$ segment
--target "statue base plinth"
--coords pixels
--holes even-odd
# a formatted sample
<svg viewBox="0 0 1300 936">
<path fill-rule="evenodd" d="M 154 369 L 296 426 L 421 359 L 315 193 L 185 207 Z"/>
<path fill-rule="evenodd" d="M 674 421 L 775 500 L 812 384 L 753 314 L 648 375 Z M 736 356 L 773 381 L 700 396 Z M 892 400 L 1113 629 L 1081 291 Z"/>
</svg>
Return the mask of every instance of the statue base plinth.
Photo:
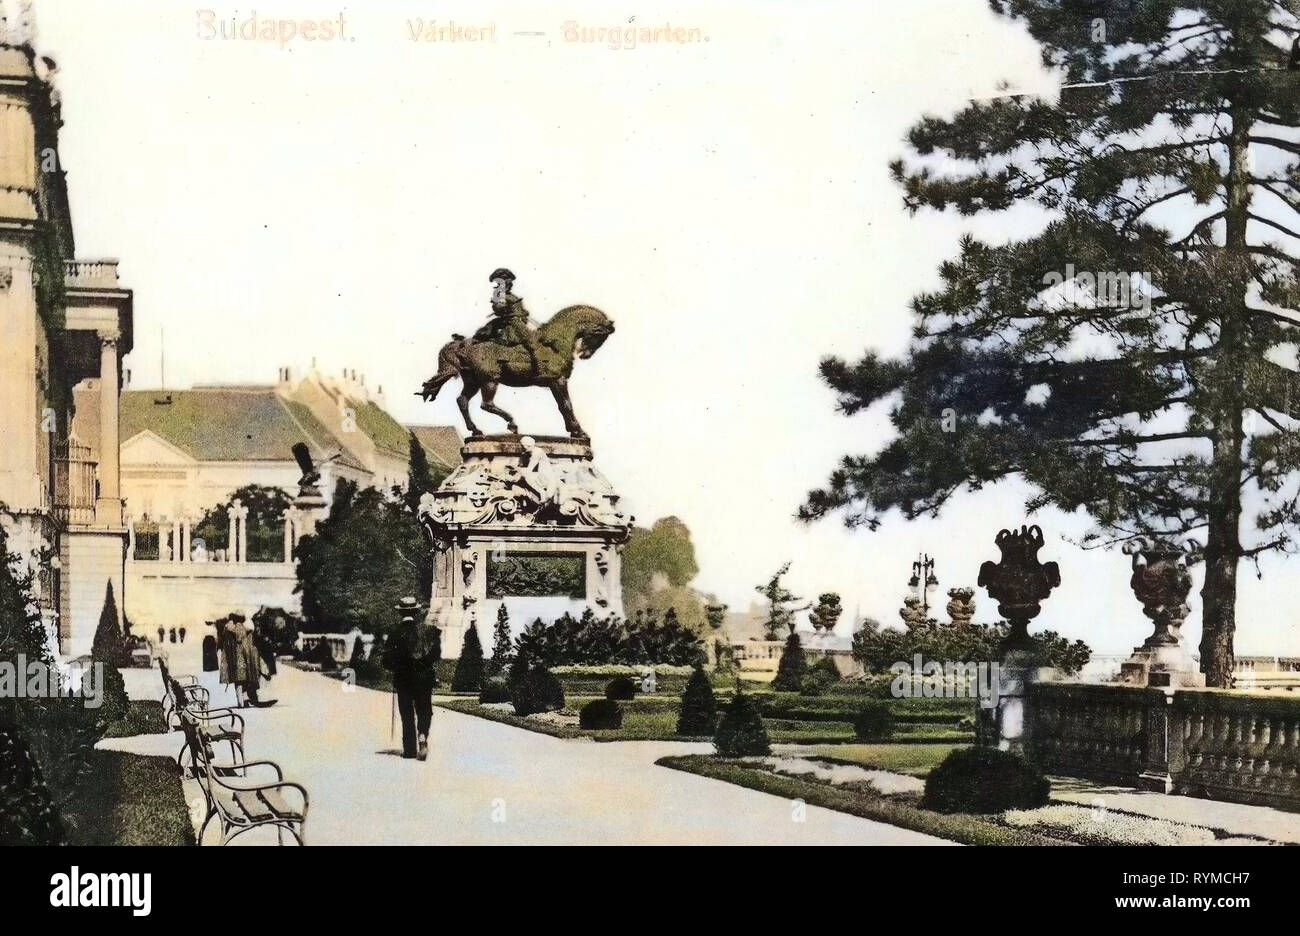
<svg viewBox="0 0 1300 936">
<path fill-rule="evenodd" d="M 1183 688 L 1205 688 L 1205 675 L 1197 670 L 1196 663 L 1179 643 L 1153 646 L 1144 645 L 1136 648 L 1129 660 L 1121 664 L 1119 682 L 1125 685 L 1140 687 Z"/>
<path fill-rule="evenodd" d="M 456 658 L 469 627 L 492 628 L 501 604 L 507 607 L 513 635 L 538 619 L 547 624 L 566 613 L 579 616 L 588 610 L 600 617 L 623 616 L 621 585 L 621 549 L 630 534 L 633 520 L 619 509 L 620 497 L 595 467 L 589 442 L 563 437 L 509 435 L 470 437 L 462 448 L 462 463 L 433 493 L 424 495 L 419 510 L 420 521 L 434 551 L 434 581 L 430 601 L 430 621 L 441 629 L 443 657 Z M 544 594 L 546 587 L 519 588 L 526 579 L 535 586 L 537 575 L 510 576 L 510 568 L 544 569 L 567 565 L 579 583 L 560 594 Z M 491 646 L 491 634 L 479 631 L 480 643 Z"/>
</svg>

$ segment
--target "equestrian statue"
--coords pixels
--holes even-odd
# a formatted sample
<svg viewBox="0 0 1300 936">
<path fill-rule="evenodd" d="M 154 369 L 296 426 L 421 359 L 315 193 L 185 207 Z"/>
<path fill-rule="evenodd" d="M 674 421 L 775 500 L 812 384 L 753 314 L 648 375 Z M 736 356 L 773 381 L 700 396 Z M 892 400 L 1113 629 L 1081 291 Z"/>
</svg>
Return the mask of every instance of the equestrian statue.
<svg viewBox="0 0 1300 936">
<path fill-rule="evenodd" d="M 597 308 L 578 304 L 561 309 L 546 323 L 535 327 L 521 299 L 513 293 L 514 274 L 502 267 L 489 276 L 493 287 L 491 319 L 469 339 L 458 334 L 438 352 L 438 373 L 424 382 L 419 394 L 427 401 L 434 401 L 444 384 L 459 375 L 463 386 L 456 400 L 470 436 L 482 435 L 470 416 L 469 402 L 481 392 L 483 410 L 505 419 L 509 433 L 519 432 L 513 416 L 493 402 L 498 386 L 550 388 L 571 438 L 589 440 L 575 416 L 567 385 L 576 358 L 589 359 L 614 330 L 614 323 Z"/>
</svg>

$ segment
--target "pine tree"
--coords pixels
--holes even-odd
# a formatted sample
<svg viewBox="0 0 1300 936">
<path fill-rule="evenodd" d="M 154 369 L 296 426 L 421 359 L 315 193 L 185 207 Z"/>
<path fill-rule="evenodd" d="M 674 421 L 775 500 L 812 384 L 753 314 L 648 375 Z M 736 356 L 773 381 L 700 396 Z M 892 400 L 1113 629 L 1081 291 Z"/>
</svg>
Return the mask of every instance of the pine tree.
<svg viewBox="0 0 1300 936">
<path fill-rule="evenodd" d="M 907 135 L 915 156 L 891 166 L 909 212 L 929 208 L 972 215 L 1024 207 L 1046 213 L 1045 227 L 1025 238 L 995 245 L 966 236 L 957 257 L 939 267 L 940 287 L 913 300 L 914 342 L 903 359 L 885 359 L 870 350 L 858 363 L 827 357 L 820 370 L 847 415 L 889 398 L 896 437 L 872 455 L 847 456 L 824 489 L 812 492 L 800 513 L 807 520 L 842 511 L 848 525 L 875 528 L 891 509 L 909 518 L 936 514 L 954 493 L 1017 475 L 1034 486 L 1025 507 L 1084 508 L 1096 522 L 1090 544 L 1113 545 L 1140 535 L 1205 536 L 1202 665 L 1210 686 L 1227 686 L 1232 676 L 1238 565 L 1266 551 L 1287 549 L 1300 521 L 1294 474 L 1300 466 L 1300 436 L 1289 421 L 1300 414 L 1300 376 L 1267 361 L 1265 353 L 1300 337 L 1295 241 L 1300 198 L 1300 144 L 1289 139 L 1300 125 L 1300 72 L 1286 67 L 1295 14 L 1275 0 L 1101 4 L 1048 0 L 993 0 L 993 10 L 1040 43 L 1043 62 L 1064 84 L 1058 100 L 1013 94 L 971 104 L 950 119 L 925 117 Z"/>
<path fill-rule="evenodd" d="M 805 654 L 798 634 L 792 631 L 787 639 L 780 658 L 777 671 L 772 683 L 773 688 L 778 691 L 795 692 L 799 691 L 808 667 Z"/>
<path fill-rule="evenodd" d="M 708 676 L 700 665 L 696 665 L 682 695 L 676 734 L 687 736 L 713 736 L 717 723 L 717 705 L 712 686 Z"/>
<path fill-rule="evenodd" d="M 510 627 L 508 609 L 503 601 L 498 607 L 493 634 L 493 643 L 492 656 L 489 662 L 489 669 L 492 674 L 500 674 L 508 667 L 513 654 L 513 644 Z"/>
<path fill-rule="evenodd" d="M 791 563 L 787 561 L 766 583 L 756 586 L 755 590 L 767 599 L 769 607 L 768 619 L 765 623 L 765 637 L 769 640 L 778 639 L 783 628 L 793 633 L 795 626 L 795 614 L 804 608 L 792 607 L 801 599 L 788 590 L 783 583 L 784 576 L 788 573 Z"/>
<path fill-rule="evenodd" d="M 467 629 L 459 657 L 454 672 L 451 687 L 452 692 L 477 692 L 481 690 L 485 674 L 485 668 L 481 645 L 475 624 L 471 622 Z"/>
</svg>

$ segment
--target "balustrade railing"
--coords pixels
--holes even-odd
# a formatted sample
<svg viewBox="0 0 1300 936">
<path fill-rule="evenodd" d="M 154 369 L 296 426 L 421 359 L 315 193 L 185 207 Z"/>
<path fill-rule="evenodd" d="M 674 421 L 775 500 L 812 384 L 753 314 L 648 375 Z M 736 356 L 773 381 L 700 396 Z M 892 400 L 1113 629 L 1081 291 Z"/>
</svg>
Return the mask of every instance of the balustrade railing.
<svg viewBox="0 0 1300 936">
<path fill-rule="evenodd" d="M 1300 698 L 1284 693 L 1253 693 L 1224 690 L 1137 688 L 1116 686 L 1039 683 L 1030 689 L 1028 711 L 1030 755 L 1046 772 L 1135 786 L 1161 785 L 1170 792 L 1300 810 Z"/>
<path fill-rule="evenodd" d="M 91 458 L 91 448 L 71 440 L 56 443 L 55 462 L 55 483 L 53 495 L 52 511 L 56 519 L 63 525 L 89 525 L 94 523 L 97 491 L 97 462 Z"/>
</svg>

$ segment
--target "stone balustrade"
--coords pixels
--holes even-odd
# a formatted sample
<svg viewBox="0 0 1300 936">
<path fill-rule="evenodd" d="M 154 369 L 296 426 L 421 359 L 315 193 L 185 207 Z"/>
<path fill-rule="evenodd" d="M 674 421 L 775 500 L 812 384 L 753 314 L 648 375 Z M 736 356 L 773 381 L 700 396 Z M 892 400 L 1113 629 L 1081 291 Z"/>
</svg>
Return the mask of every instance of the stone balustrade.
<svg viewBox="0 0 1300 936">
<path fill-rule="evenodd" d="M 65 261 L 64 278 L 66 287 L 90 289 L 100 288 L 119 289 L 118 260 L 73 260 Z"/>
<path fill-rule="evenodd" d="M 1143 688 L 1045 682 L 1030 687 L 1028 713 L 1030 755 L 1046 772 L 1208 798 L 1300 810 L 1300 698 L 1287 694 L 1219 690 Z"/>
<path fill-rule="evenodd" d="M 337 663 L 346 665 L 352 658 L 356 643 L 360 642 L 364 648 L 365 655 L 369 657 L 373 646 L 374 636 L 355 629 L 347 633 L 303 633 L 298 636 L 296 643 L 300 650 L 307 651 L 322 643 L 329 646 L 333 657 Z"/>
</svg>

